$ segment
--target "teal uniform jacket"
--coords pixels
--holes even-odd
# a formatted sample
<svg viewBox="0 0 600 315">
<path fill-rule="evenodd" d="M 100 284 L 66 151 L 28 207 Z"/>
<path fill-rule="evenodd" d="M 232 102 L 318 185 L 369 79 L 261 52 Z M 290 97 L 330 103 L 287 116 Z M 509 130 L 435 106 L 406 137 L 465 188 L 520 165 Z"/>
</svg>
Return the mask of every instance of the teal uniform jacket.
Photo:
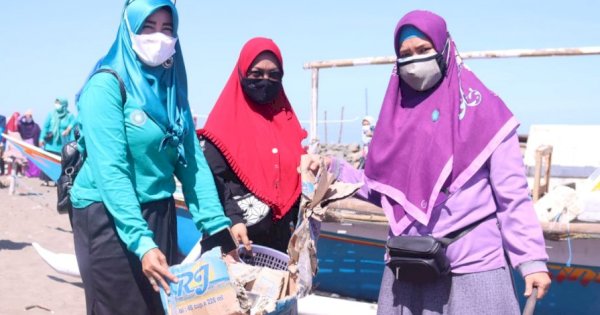
<svg viewBox="0 0 600 315">
<path fill-rule="evenodd" d="M 75 117 L 72 113 L 68 113 L 66 117 L 60 121 L 59 128 L 59 134 L 52 137 L 51 141 L 47 142 L 44 138 L 46 134 L 52 130 L 53 122 L 53 111 L 47 117 L 43 125 L 40 135 L 39 142 L 44 141 L 44 150 L 54 152 L 60 153 L 64 145 L 69 142 L 74 140 L 73 133 L 73 129 L 75 125 L 76 121 Z M 68 128 L 70 128 L 70 131 L 67 136 L 62 136 L 62 132 L 63 132 Z"/>
<path fill-rule="evenodd" d="M 231 225 L 231 221 L 225 216 L 216 191 L 214 180 L 196 137 L 191 116 L 185 118 L 190 128 L 184 140 L 184 148 L 187 161 L 187 167 L 178 162 L 177 148 L 168 145 L 160 152 L 159 147 L 165 133 L 147 116 L 140 105 L 128 97 L 126 104 L 122 104 L 118 81 L 112 74 L 100 73 L 93 76 L 84 89 L 79 102 L 79 120 L 82 130 L 83 140 L 80 144 L 86 155 L 86 160 L 77 177 L 71 192 L 71 200 L 77 212 L 94 202 L 103 202 L 114 219 L 118 235 L 130 251 L 134 253 L 141 259 L 148 250 L 157 247 L 152 239 L 153 235 L 142 216 L 140 204 L 172 197 L 176 187 L 174 174 L 181 183 L 186 203 L 197 227 L 201 232 L 210 235 Z"/>
</svg>

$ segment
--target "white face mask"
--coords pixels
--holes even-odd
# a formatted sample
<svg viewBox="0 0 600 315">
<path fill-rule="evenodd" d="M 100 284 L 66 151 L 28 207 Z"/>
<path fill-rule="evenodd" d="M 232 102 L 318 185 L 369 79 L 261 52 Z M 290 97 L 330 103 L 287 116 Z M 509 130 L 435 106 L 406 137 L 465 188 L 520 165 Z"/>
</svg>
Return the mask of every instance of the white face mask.
<svg viewBox="0 0 600 315">
<path fill-rule="evenodd" d="M 399 74 L 402 80 L 415 90 L 420 91 L 425 91 L 436 85 L 442 77 L 442 72 L 437 60 L 438 56 L 438 52 L 434 52 L 424 55 L 417 55 L 405 58 L 401 58 L 397 60 L 398 64 Z"/>
<path fill-rule="evenodd" d="M 55 105 L 56 110 L 60 110 L 62 107 L 62 105 L 58 103 L 53 104 Z"/>
<path fill-rule="evenodd" d="M 132 43 L 132 48 L 136 53 L 139 59 L 145 64 L 152 67 L 158 66 L 164 63 L 175 54 L 175 46 L 178 39 L 166 35 L 160 32 L 156 32 L 151 34 L 136 34 L 132 32 L 129 22 L 127 18 L 127 14 L 125 14 L 125 20 Z"/>
</svg>

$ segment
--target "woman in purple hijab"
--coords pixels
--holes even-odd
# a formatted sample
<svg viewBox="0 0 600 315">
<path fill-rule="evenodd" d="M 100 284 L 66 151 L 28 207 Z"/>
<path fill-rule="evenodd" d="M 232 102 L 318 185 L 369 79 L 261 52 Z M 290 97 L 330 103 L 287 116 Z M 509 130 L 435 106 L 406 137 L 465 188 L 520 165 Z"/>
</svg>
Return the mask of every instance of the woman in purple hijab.
<svg viewBox="0 0 600 315">
<path fill-rule="evenodd" d="M 538 288 L 537 298 L 543 297 L 550 285 L 546 264 L 547 258 L 543 235 L 529 196 L 516 130 L 518 122 L 499 97 L 491 91 L 463 64 L 443 18 L 429 11 L 411 11 L 399 21 L 394 34 L 394 48 L 398 61 L 391 76 L 379 117 L 377 130 L 370 145 L 370 156 L 363 173 L 344 162 L 334 159 L 329 167 L 339 170 L 339 179 L 348 182 L 365 182 L 359 195 L 382 207 L 390 225 L 390 238 L 397 236 L 431 236 L 440 238 L 462 231 L 467 232 L 446 248 L 445 255 L 449 263 L 449 273 L 429 281 L 397 280 L 392 268 L 385 267 L 378 304 L 378 314 L 520 314 L 511 277 L 511 266 L 519 270 L 526 282 L 524 296 L 530 296 L 533 286 Z"/>
<path fill-rule="evenodd" d="M 18 131 L 23 141 L 24 141 L 37 147 L 39 146 L 39 139 L 41 130 L 39 126 L 33 119 L 31 110 L 27 110 L 24 114 L 19 121 L 18 127 Z M 41 171 L 30 159 L 27 164 L 27 168 L 25 174 L 28 177 L 39 177 Z"/>
</svg>

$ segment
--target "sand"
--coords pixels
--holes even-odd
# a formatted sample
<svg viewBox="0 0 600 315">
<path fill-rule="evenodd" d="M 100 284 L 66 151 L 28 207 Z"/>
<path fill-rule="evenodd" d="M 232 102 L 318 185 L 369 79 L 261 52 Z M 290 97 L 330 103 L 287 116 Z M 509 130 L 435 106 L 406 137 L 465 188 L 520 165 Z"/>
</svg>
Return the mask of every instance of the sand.
<svg viewBox="0 0 600 315">
<path fill-rule="evenodd" d="M 81 279 L 59 274 L 46 264 L 30 244 L 35 241 L 47 249 L 60 253 L 74 253 L 74 248 L 72 232 L 67 215 L 61 215 L 56 210 L 56 187 L 42 187 L 40 179 L 18 178 L 18 185 L 15 195 L 9 195 L 7 188 L 0 189 L 0 258 L 0 314 L 85 314 L 85 302 Z"/>
</svg>

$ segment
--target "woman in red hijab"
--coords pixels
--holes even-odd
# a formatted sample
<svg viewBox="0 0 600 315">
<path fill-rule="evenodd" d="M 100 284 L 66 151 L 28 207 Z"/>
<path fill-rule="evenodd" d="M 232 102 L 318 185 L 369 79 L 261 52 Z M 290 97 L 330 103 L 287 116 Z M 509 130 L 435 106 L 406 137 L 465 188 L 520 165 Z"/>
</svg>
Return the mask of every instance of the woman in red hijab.
<svg viewBox="0 0 600 315">
<path fill-rule="evenodd" d="M 232 232 L 248 249 L 252 242 L 285 252 L 291 235 L 290 225 L 294 223 L 297 215 L 301 186 L 300 176 L 297 170 L 303 150 L 300 143 L 306 136 L 282 88 L 283 66 L 280 50 L 270 38 L 253 38 L 244 45 L 236 65 L 227 83 L 209 116 L 205 125 L 198 133 L 204 143 L 205 156 L 214 175 L 216 184 L 226 214 L 233 222 Z"/>
<path fill-rule="evenodd" d="M 18 123 L 20 115 L 20 113 L 18 112 L 14 112 L 9 119 L 6 124 L 6 130 L 12 132 L 18 132 Z"/>
<path fill-rule="evenodd" d="M 11 154 L 15 154 L 18 156 L 16 165 L 16 175 L 23 175 L 23 164 L 25 160 L 17 149 L 14 148 L 10 149 L 10 145 L 7 145 L 6 152 L 2 152 L 2 159 L 6 158 L 8 160 L 3 162 L 7 164 L 8 168 L 6 174 L 11 174 L 12 170 L 12 165 L 11 161 L 8 156 Z M 15 137 L 20 138 L 19 130 L 19 120 L 20 116 L 21 116 L 19 112 L 14 112 L 11 116 L 6 123 L 6 134 Z"/>
</svg>

